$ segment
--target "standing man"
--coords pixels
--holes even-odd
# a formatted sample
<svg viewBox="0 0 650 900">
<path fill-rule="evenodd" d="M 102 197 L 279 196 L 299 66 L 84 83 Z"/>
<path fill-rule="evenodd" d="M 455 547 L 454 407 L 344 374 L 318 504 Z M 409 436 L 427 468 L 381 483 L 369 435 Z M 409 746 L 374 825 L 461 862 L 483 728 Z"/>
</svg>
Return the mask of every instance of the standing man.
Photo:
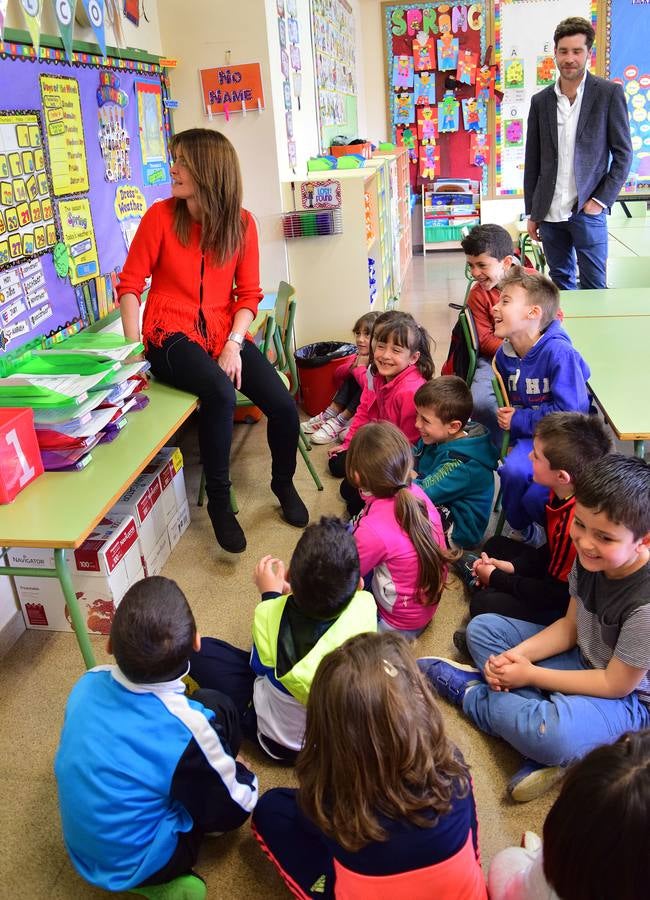
<svg viewBox="0 0 650 900">
<path fill-rule="evenodd" d="M 620 85 L 590 74 L 585 70 L 596 32 L 585 18 L 571 17 L 557 25 L 554 36 L 555 60 L 561 76 L 556 82 L 533 96 L 528 120 L 524 178 L 525 210 L 529 214 L 528 233 L 532 239 L 542 241 L 552 280 L 561 289 L 576 289 L 576 256 L 581 289 L 606 288 L 607 234 L 606 211 L 613 205 L 630 169 L 632 157 L 629 123 L 624 93 Z"/>
</svg>

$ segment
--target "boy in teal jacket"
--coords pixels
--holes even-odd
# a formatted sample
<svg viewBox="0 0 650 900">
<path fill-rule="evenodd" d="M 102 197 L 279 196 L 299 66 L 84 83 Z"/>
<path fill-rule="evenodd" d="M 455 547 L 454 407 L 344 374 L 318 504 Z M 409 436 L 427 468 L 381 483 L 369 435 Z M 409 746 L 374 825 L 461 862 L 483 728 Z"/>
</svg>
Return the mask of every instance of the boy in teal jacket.
<svg viewBox="0 0 650 900">
<path fill-rule="evenodd" d="M 494 474 L 497 464 L 498 454 L 485 427 L 477 423 L 469 422 L 473 405 L 470 389 L 461 378 L 454 376 L 442 376 L 426 383 L 417 390 L 414 398 L 417 411 L 416 426 L 421 436 L 414 450 L 417 483 L 425 492 L 434 504 L 445 507 L 453 525 L 452 538 L 454 545 L 464 548 L 476 547 L 481 541 L 489 520 L 494 492 Z"/>
</svg>

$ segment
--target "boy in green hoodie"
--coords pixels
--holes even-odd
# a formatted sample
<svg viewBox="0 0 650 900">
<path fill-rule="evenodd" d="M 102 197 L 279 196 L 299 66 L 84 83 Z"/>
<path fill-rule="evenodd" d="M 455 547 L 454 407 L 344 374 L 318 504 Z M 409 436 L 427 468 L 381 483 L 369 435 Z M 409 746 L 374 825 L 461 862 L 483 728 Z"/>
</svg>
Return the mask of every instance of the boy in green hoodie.
<svg viewBox="0 0 650 900">
<path fill-rule="evenodd" d="M 416 481 L 435 505 L 446 507 L 453 526 L 451 538 L 455 546 L 469 548 L 477 546 L 481 541 L 489 520 L 494 492 L 494 473 L 497 465 L 498 453 L 491 441 L 488 430 L 482 425 L 469 421 L 473 407 L 471 391 L 461 378 L 452 375 L 439 377 L 422 385 L 413 396 L 417 411 L 416 426 L 421 436 L 414 449 Z"/>
</svg>

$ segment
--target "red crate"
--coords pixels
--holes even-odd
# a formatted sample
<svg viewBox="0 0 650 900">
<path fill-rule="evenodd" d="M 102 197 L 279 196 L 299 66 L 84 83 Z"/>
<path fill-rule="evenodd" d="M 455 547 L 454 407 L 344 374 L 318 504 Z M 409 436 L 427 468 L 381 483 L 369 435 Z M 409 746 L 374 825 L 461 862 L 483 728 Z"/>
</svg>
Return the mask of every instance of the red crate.
<svg viewBox="0 0 650 900">
<path fill-rule="evenodd" d="M 0 408 L 0 503 L 5 504 L 11 502 L 24 487 L 44 472 L 34 426 L 33 413 L 32 408 Z"/>
</svg>

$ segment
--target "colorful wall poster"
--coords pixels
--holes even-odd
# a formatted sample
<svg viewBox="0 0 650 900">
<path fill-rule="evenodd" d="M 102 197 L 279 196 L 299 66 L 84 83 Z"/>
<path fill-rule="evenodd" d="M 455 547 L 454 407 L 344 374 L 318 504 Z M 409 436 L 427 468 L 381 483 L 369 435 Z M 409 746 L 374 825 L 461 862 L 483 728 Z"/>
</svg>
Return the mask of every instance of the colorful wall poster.
<svg viewBox="0 0 650 900">
<path fill-rule="evenodd" d="M 42 142 L 41 118 L 37 112 L 24 112 L 8 113 L 0 112 L 0 270 L 14 265 L 22 259 L 44 253 L 56 243 L 56 230 L 50 188 Z"/>
<path fill-rule="evenodd" d="M 417 106 L 422 105 L 430 105 L 436 102 L 435 89 L 435 73 L 428 71 L 416 73 L 414 77 L 414 92 L 415 102 Z"/>
<path fill-rule="evenodd" d="M 402 88 L 413 88 L 414 84 L 414 76 L 413 57 L 403 54 L 393 58 L 393 71 L 392 84 L 395 89 Z"/>
<path fill-rule="evenodd" d="M 355 20 L 353 11 L 347 0 L 311 0 L 312 33 L 315 62 L 315 81 L 322 150 L 329 147 L 331 137 L 343 131 L 350 138 L 357 138 L 357 99 L 355 43 Z"/>
<path fill-rule="evenodd" d="M 62 232 L 62 239 L 68 248 L 70 257 L 70 281 L 74 285 L 91 278 L 99 274 L 99 264 L 93 224 L 89 201 L 85 198 L 73 198 L 59 201 L 58 206 Z"/>
<path fill-rule="evenodd" d="M 142 162 L 142 169 L 143 181 L 145 185 L 156 185 L 170 182 L 170 177 L 165 126 L 163 118 L 162 91 L 160 82 L 137 80 L 135 84 L 137 103 L 139 138 Z"/>
<path fill-rule="evenodd" d="M 88 170 L 78 82 L 76 78 L 42 74 L 40 78 L 40 86 L 45 122 L 45 130 L 49 152 L 53 192 L 56 197 L 71 194 L 87 192 L 89 188 Z"/>
<path fill-rule="evenodd" d="M 131 169 L 130 154 L 131 140 L 126 125 L 126 110 L 129 100 L 128 94 L 120 88 L 120 78 L 114 73 L 104 69 L 99 74 L 99 86 L 97 90 L 98 118 L 98 133 L 100 148 L 104 164 L 104 177 L 109 182 L 131 179 Z"/>
<path fill-rule="evenodd" d="M 140 189 L 134 185 L 118 185 L 116 191 L 114 205 L 115 214 L 120 225 L 127 252 L 147 207 L 146 200 Z"/>
<path fill-rule="evenodd" d="M 41 258 L 34 258 L 19 265 L 0 272 L 0 349 L 4 350 L 17 338 L 27 335 L 32 329 L 52 316 L 52 308 L 48 296 Z"/>
</svg>

